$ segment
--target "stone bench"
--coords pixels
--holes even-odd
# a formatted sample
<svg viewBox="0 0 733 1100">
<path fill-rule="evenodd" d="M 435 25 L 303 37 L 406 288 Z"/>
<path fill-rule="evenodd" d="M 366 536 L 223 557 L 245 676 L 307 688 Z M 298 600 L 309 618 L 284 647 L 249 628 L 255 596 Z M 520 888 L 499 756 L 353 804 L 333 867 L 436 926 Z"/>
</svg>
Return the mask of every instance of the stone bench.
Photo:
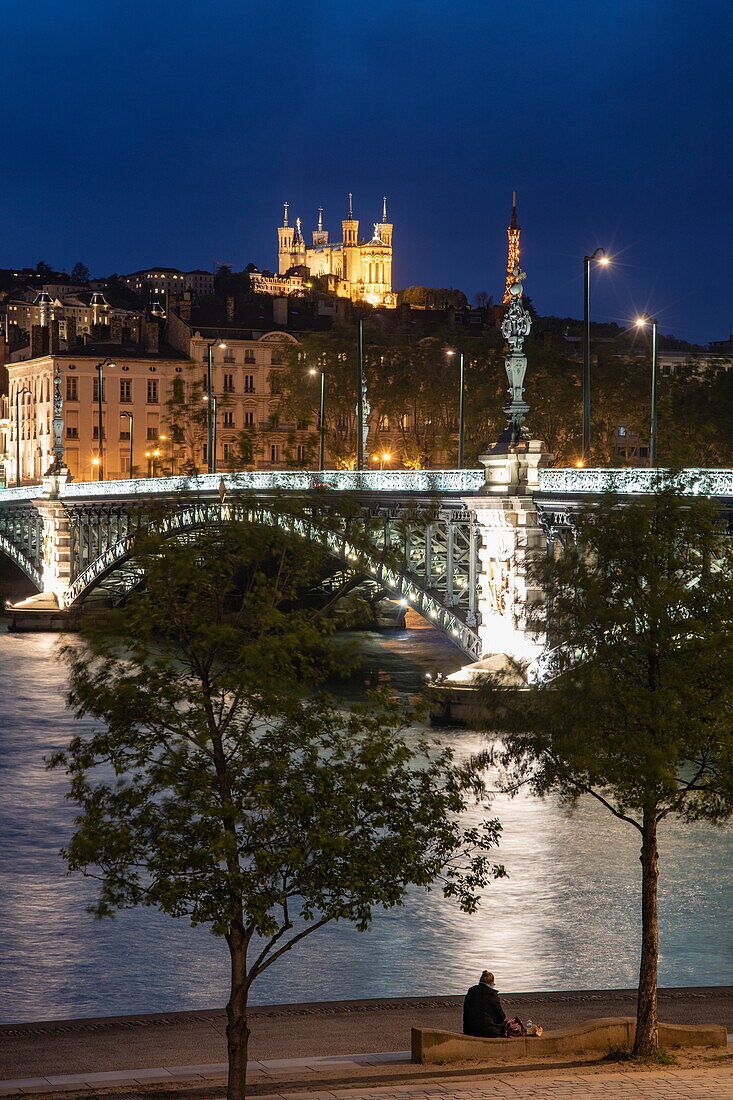
<svg viewBox="0 0 733 1100">
<path fill-rule="evenodd" d="M 418 1063 L 437 1063 L 467 1061 L 479 1061 L 493 1063 L 505 1063 L 538 1056 L 583 1054 L 587 1052 L 607 1052 L 613 1048 L 632 1048 L 635 1034 L 635 1017 L 610 1017 L 589 1020 L 572 1027 L 546 1032 L 540 1037 L 494 1038 L 480 1038 L 449 1031 L 412 1027 L 412 1061 Z M 684 1025 L 659 1023 L 659 1047 L 727 1047 L 726 1027 L 716 1025 Z"/>
</svg>

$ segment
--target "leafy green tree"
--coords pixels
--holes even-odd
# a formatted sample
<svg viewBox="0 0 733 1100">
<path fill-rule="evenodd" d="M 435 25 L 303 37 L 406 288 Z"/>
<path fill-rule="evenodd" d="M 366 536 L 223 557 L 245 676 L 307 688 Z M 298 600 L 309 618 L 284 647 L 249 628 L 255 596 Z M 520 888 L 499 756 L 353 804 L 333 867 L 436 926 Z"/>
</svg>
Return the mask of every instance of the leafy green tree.
<svg viewBox="0 0 733 1100">
<path fill-rule="evenodd" d="M 503 765 L 510 790 L 522 784 L 541 796 L 555 792 L 569 805 L 588 795 L 638 833 L 640 842 L 642 939 L 634 1052 L 647 1057 L 657 1052 L 657 1016 L 659 828 L 670 818 L 723 822 L 733 811 L 733 548 L 714 502 L 679 495 L 669 487 L 638 503 L 609 497 L 577 516 L 575 532 L 558 553 L 537 563 L 532 580 L 549 595 L 549 636 L 554 658 L 551 676 L 525 694 L 494 684 L 486 688 L 487 704 L 505 733 L 504 745 L 493 756 Z"/>
<path fill-rule="evenodd" d="M 154 534 L 141 535 L 134 554 L 147 573 L 146 591 L 87 638 L 86 645 L 67 649 L 71 680 L 69 700 L 77 715 L 97 718 L 101 724 L 75 738 L 51 763 L 67 770 L 80 813 L 65 856 L 71 869 L 99 879 L 99 896 L 91 910 L 101 917 L 140 904 L 208 926 L 228 944 L 231 966 L 227 1032 L 230 1100 L 245 1097 L 248 1036 L 248 1002 L 253 982 L 304 938 L 334 920 L 347 920 L 366 930 L 376 908 L 400 905 L 410 885 L 429 889 L 436 880 L 469 912 L 477 906 L 481 889 L 503 869 L 490 864 L 487 852 L 497 842 L 498 822 L 467 831 L 459 824 L 473 780 L 444 753 L 425 745 L 415 754 L 400 735 L 407 717 L 397 702 L 381 696 L 348 712 L 311 693 L 339 663 L 321 613 L 299 607 L 299 595 L 322 575 L 326 553 L 273 527 L 231 522 L 192 541 L 166 542 Z"/>
<path fill-rule="evenodd" d="M 451 288 L 435 288 L 420 286 L 412 286 L 398 292 L 398 304 L 413 305 L 421 308 L 434 309 L 445 309 L 449 308 L 464 309 L 467 305 L 467 300 L 465 294 L 459 290 Z"/>
<path fill-rule="evenodd" d="M 77 262 L 73 267 L 70 275 L 72 282 L 79 283 L 87 283 L 90 279 L 90 270 L 81 262 Z"/>
</svg>

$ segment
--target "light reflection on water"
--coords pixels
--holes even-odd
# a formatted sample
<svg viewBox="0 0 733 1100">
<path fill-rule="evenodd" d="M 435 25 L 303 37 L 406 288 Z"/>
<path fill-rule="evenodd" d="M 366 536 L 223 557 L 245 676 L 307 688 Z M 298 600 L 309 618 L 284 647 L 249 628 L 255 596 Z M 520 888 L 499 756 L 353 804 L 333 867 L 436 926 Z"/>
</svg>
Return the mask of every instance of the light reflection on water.
<svg viewBox="0 0 733 1100">
<path fill-rule="evenodd" d="M 337 924 L 308 939 L 260 980 L 254 990 L 255 1003 L 462 992 L 484 966 L 494 969 L 500 989 L 533 990 L 622 987 L 634 984 L 638 946 L 638 856 L 636 834 L 593 803 L 569 815 L 552 800 L 499 799 L 493 809 L 505 827 L 499 857 L 511 876 L 494 884 L 479 914 L 466 917 L 438 894 L 413 893 L 402 908 L 380 914 L 368 934 Z M 223 1003 L 228 974 L 226 946 L 208 933 L 148 910 L 124 912 L 111 921 L 95 922 L 84 910 L 94 895 L 94 883 L 67 875 L 57 851 L 69 836 L 75 807 L 64 800 L 65 778 L 45 771 L 42 757 L 69 740 L 76 724 L 64 706 L 65 673 L 56 656 L 58 636 L 1 634 L 0 639 L 0 1018 L 1 1022 L 214 1007 Z M 733 888 L 732 830 L 671 825 L 664 828 L 662 844 L 662 955 L 659 980 L 666 985 L 733 984 L 733 931 L 730 916 Z M 374 681 L 389 679 L 400 692 L 416 691 L 426 669 L 450 671 L 463 662 L 447 641 L 427 627 L 388 635 L 359 635 L 364 664 Z M 482 743 L 477 734 L 447 729 L 438 735 L 460 753 L 470 753 Z"/>
</svg>

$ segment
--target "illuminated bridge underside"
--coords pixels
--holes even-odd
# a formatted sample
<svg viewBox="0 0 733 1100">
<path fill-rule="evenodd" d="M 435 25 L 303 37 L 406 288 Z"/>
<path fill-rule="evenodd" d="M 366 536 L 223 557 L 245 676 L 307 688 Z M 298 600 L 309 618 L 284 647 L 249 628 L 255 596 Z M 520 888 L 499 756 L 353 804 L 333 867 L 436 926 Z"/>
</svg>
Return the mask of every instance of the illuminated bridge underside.
<svg viewBox="0 0 733 1100">
<path fill-rule="evenodd" d="M 471 515 L 458 505 L 427 509 L 421 520 L 413 505 L 369 506 L 367 516 L 345 519 L 336 513 L 324 518 L 321 508 L 317 515 L 289 514 L 285 500 L 273 505 L 236 501 L 182 502 L 145 526 L 173 539 L 195 539 L 196 532 L 221 526 L 233 520 L 275 526 L 323 546 L 338 564 L 359 572 L 424 615 L 475 660 L 480 652 L 475 601 L 477 558 L 477 544 Z M 142 570 L 134 563 L 135 514 L 122 507 L 79 505 L 70 507 L 72 582 L 64 594 L 64 606 L 73 608 L 101 586 L 118 600 L 142 581 Z"/>
</svg>

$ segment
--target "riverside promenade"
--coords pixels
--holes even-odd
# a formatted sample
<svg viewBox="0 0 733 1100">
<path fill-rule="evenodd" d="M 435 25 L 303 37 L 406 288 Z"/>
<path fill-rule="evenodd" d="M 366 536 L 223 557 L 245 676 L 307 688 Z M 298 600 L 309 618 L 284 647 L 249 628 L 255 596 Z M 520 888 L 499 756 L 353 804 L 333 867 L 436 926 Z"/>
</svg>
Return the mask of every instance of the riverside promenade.
<svg viewBox="0 0 733 1100">
<path fill-rule="evenodd" d="M 724 1055 L 713 1062 L 643 1071 L 651 1092 L 641 1092 L 642 1076 L 622 1067 L 581 1067 L 548 1062 L 540 1072 L 528 1066 L 478 1069 L 474 1066 L 428 1067 L 409 1062 L 410 1028 L 414 1026 L 460 1030 L 462 997 L 448 996 L 262 1006 L 251 1010 L 252 1095 L 267 1096 L 338 1096 L 345 1090 L 355 1100 L 362 1094 L 376 1098 L 428 1096 L 567 1096 L 617 1095 L 599 1078 L 610 1075 L 619 1087 L 633 1089 L 618 1096 L 653 1097 L 701 1096 L 733 1097 L 733 1071 Z M 164 1087 L 166 1097 L 179 1095 L 203 1100 L 220 1096 L 226 1057 L 224 1012 L 208 1011 L 18 1024 L 0 1026 L 0 1095 L 87 1093 L 124 1088 L 125 1097 L 152 1096 L 154 1087 Z M 630 989 L 547 993 L 501 994 L 508 1015 L 531 1018 L 551 1030 L 595 1017 L 634 1015 L 635 992 Z M 670 1023 L 720 1023 L 733 1033 L 733 986 L 660 990 L 660 1017 Z M 662 1090 L 652 1079 L 660 1074 L 670 1085 Z"/>
</svg>

